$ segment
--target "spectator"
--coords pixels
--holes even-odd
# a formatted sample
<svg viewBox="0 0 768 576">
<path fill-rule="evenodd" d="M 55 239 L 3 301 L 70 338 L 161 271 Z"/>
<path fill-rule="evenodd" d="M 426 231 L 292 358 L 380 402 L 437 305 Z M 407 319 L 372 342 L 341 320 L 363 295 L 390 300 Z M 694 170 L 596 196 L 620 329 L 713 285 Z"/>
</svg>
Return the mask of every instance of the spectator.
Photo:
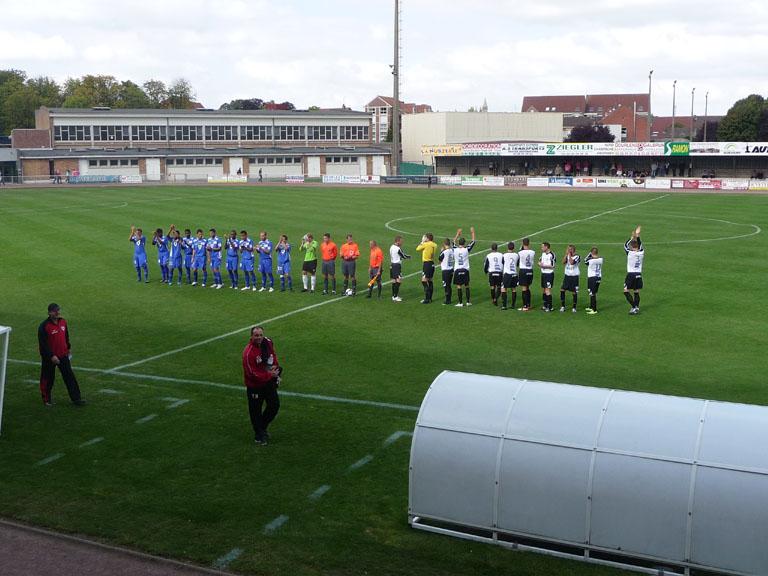
<svg viewBox="0 0 768 576">
<path fill-rule="evenodd" d="M 472 174 L 474 176 L 479 176 L 480 174 L 480 169 L 476 167 Z"/>
<path fill-rule="evenodd" d="M 258 181 L 261 182 L 263 181 L 262 169 L 260 168 L 259 167 L 258 176 Z"/>
<path fill-rule="evenodd" d="M 658 165 L 655 160 L 651 164 L 650 174 L 651 172 L 651 178 L 656 178 L 658 170 Z"/>
<path fill-rule="evenodd" d="M 453 167 L 450 174 L 452 176 L 456 176 L 458 173 L 458 171 L 456 167 Z"/>
<path fill-rule="evenodd" d="M 564 165 L 564 171 L 566 176 L 571 176 L 572 168 L 570 161 L 567 161 Z"/>
<path fill-rule="evenodd" d="M 562 176 L 563 172 L 563 171 L 559 163 L 558 163 L 555 168 L 554 173 L 555 176 L 558 177 Z"/>
<path fill-rule="evenodd" d="M 68 167 L 65 172 L 65 183 L 69 184 L 70 182 L 71 171 Z"/>
</svg>

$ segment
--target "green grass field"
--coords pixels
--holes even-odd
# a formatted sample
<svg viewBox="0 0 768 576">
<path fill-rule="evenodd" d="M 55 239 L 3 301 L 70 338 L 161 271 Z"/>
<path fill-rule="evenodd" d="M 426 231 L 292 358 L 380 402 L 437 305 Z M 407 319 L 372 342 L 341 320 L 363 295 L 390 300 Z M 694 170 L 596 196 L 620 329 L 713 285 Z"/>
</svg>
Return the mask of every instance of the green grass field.
<svg viewBox="0 0 768 576">
<path fill-rule="evenodd" d="M 413 430 L 418 407 L 434 376 L 447 369 L 768 405 L 764 282 L 768 219 L 768 196 L 639 193 L 259 187 L 165 187 L 2 190 L 0 212 L 6 239 L 0 269 L 0 324 L 13 327 L 0 454 L 0 515 L 210 566 L 234 549 L 243 551 L 228 567 L 242 573 L 292 575 L 425 574 L 608 575 L 619 571 L 417 532 L 407 525 L 408 436 L 384 445 L 393 433 Z M 386 248 L 399 229 L 411 254 L 423 232 L 432 231 L 438 238 L 475 225 L 479 242 L 472 263 L 473 308 L 420 305 L 419 259 L 405 263 L 404 303 L 392 303 L 387 285 L 382 301 L 280 292 L 271 294 L 160 285 L 154 249 L 148 246 L 153 283 L 136 283 L 128 234 L 131 223 L 149 230 L 171 224 L 193 228 L 268 230 L 273 240 L 284 231 L 295 244 L 304 232 L 330 232 L 338 242 L 351 231 L 363 248 L 373 238 Z M 502 312 L 491 305 L 481 263 L 490 241 L 522 238 L 551 242 L 559 258 L 566 243 L 574 242 L 583 258 L 594 243 L 606 259 L 597 316 L 586 316 L 587 292 L 582 293 L 579 314 Z M 253 445 L 242 382 L 240 358 L 250 324 L 264 322 L 285 368 L 282 405 L 267 448 Z M 74 365 L 89 405 L 80 410 L 70 405 L 60 377 L 54 389 L 55 407 L 46 410 L 39 399 L 36 330 L 50 301 L 58 302 L 71 327 Z M 646 253 L 642 314 L 631 317 L 621 291 L 625 267 L 624 242 L 635 224 L 642 224 Z M 300 286 L 298 254 L 294 255 L 294 286 Z M 264 528 L 283 515 L 289 520 L 273 530 Z M 534 305 L 541 304 L 537 273 Z M 311 496 L 324 485 L 331 488 L 319 498 Z M 37 463 L 56 454 L 64 455 L 46 465 Z M 361 402 L 332 401 L 314 395 Z"/>
</svg>

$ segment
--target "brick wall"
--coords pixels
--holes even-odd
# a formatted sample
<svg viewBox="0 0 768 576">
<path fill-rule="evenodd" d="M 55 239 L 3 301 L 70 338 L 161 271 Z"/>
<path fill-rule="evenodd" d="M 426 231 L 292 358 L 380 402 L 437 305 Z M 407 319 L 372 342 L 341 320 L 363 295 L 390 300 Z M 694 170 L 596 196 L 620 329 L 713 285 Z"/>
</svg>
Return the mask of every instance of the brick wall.
<svg viewBox="0 0 768 576">
<path fill-rule="evenodd" d="M 11 144 L 13 148 L 21 149 L 28 148 L 51 148 L 50 135 L 49 130 L 25 129 L 14 129 L 11 133 Z"/>
<path fill-rule="evenodd" d="M 27 160 L 22 160 L 22 174 L 26 177 L 45 177 L 49 176 L 49 161 L 46 159 L 31 159 Z"/>
</svg>

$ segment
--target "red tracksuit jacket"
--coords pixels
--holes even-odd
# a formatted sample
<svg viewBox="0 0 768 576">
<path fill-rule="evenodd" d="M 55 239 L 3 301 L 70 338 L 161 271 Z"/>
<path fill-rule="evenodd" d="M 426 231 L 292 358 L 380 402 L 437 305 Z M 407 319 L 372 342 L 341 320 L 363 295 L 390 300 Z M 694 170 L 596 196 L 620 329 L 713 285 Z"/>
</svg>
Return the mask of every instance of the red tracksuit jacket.
<svg viewBox="0 0 768 576">
<path fill-rule="evenodd" d="M 39 325 L 38 332 L 39 350 L 42 357 L 49 359 L 54 355 L 58 357 L 64 357 L 68 355 L 70 351 L 70 346 L 69 333 L 66 321 L 61 317 L 57 323 L 48 318 Z"/>
<path fill-rule="evenodd" d="M 274 378 L 270 368 L 279 366 L 278 360 L 274 351 L 273 342 L 265 337 L 260 348 L 249 341 L 243 352 L 243 363 L 244 383 L 247 388 L 259 388 L 264 386 Z"/>
</svg>

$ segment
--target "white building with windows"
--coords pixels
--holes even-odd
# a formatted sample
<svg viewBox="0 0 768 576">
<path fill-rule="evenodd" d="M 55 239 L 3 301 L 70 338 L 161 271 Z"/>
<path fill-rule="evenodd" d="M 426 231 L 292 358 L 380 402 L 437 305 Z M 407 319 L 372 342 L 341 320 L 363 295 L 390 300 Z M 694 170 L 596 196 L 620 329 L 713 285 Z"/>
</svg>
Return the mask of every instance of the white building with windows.
<svg viewBox="0 0 768 576">
<path fill-rule="evenodd" d="M 371 118 L 372 136 L 372 142 L 379 143 L 386 142 L 386 139 L 391 121 L 394 102 L 394 98 L 383 96 L 378 96 L 366 105 L 366 112 L 370 114 Z M 400 102 L 400 107 L 401 115 L 410 114 L 416 114 L 432 112 L 431 106 L 426 104 L 419 104 Z"/>
<path fill-rule="evenodd" d="M 26 135 L 28 141 L 39 143 L 33 147 L 19 149 L 21 169 L 25 177 L 76 174 L 80 176 L 133 176 L 152 181 L 215 178 L 227 176 L 278 178 L 301 175 L 316 178 L 329 174 L 379 176 L 388 174 L 390 149 L 372 144 L 371 118 L 367 113 L 348 110 L 320 111 L 288 111 L 276 110 L 236 111 L 96 108 L 90 109 L 43 108 L 36 112 L 36 134 Z"/>
</svg>

